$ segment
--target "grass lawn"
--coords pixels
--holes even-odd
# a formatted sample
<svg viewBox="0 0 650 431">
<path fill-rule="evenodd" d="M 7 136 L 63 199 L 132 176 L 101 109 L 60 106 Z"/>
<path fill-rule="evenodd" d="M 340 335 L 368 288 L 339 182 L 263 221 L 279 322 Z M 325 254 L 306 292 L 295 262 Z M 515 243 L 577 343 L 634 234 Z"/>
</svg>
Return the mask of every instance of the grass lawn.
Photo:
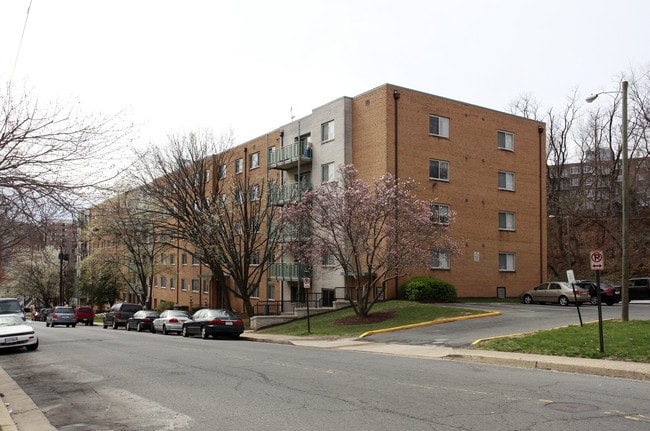
<svg viewBox="0 0 650 431">
<path fill-rule="evenodd" d="M 583 326 L 575 325 L 555 329 L 539 331 L 532 334 L 515 337 L 499 338 L 485 341 L 476 346 L 480 349 L 562 356 L 620 360 L 639 362 L 650 362 L 650 321 L 636 320 L 625 322 L 618 320 L 605 320 L 603 324 L 603 338 L 604 352 L 600 353 L 600 344 L 598 323 L 590 323 Z"/>
<path fill-rule="evenodd" d="M 393 300 L 378 303 L 373 306 L 367 319 L 355 319 L 354 311 L 350 308 L 310 317 L 310 333 L 307 332 L 307 318 L 291 322 L 274 327 L 258 330 L 259 333 L 279 334 L 297 336 L 307 336 L 307 335 L 340 337 L 347 336 L 358 336 L 367 331 L 382 329 L 435 320 L 438 319 L 484 313 L 485 311 L 460 308 L 437 304 L 431 304 L 397 300 Z"/>
</svg>

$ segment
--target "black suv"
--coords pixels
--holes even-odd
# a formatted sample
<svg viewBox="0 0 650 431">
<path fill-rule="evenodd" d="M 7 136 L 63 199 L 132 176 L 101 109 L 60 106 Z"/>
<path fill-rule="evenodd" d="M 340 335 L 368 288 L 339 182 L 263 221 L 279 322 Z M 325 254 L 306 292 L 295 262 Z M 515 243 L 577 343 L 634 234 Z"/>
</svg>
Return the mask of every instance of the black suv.
<svg viewBox="0 0 650 431">
<path fill-rule="evenodd" d="M 650 277 L 641 277 L 637 278 L 630 278 L 628 287 L 629 297 L 630 300 L 646 300 L 650 299 Z"/>
<path fill-rule="evenodd" d="M 105 313 L 103 320 L 103 328 L 105 329 L 109 326 L 116 330 L 119 326 L 126 326 L 128 319 L 132 317 L 135 312 L 142 310 L 142 306 L 138 304 L 126 303 L 119 303 L 112 306 L 109 311 Z"/>
</svg>

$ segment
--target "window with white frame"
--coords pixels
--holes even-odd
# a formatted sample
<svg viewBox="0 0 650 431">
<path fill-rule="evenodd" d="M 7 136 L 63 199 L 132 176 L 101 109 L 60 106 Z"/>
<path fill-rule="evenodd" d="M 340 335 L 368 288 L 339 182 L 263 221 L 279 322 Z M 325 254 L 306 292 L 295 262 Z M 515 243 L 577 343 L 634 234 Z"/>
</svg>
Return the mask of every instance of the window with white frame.
<svg viewBox="0 0 650 431">
<path fill-rule="evenodd" d="M 182 253 L 181 258 L 181 263 L 183 266 L 187 265 L 188 262 L 187 255 L 186 253 Z"/>
<path fill-rule="evenodd" d="M 249 200 L 252 201 L 257 201 L 261 199 L 260 185 L 252 185 L 249 190 Z"/>
<path fill-rule="evenodd" d="M 197 266 L 200 265 L 200 260 L 196 255 L 192 254 L 192 264 L 193 266 Z"/>
<path fill-rule="evenodd" d="M 326 163 L 328 164 L 323 164 L 321 167 L 321 178 L 322 178 L 321 182 L 323 183 L 327 183 L 334 180 L 334 163 Z"/>
<path fill-rule="evenodd" d="M 450 205 L 436 204 L 431 204 L 431 220 L 434 224 L 447 225 L 449 224 L 450 209 Z"/>
<path fill-rule="evenodd" d="M 162 254 L 161 257 L 161 265 L 167 265 L 167 256 L 166 254 Z"/>
<path fill-rule="evenodd" d="M 165 276 L 161 276 L 160 281 L 160 288 L 162 289 L 166 289 L 167 287 L 167 278 Z"/>
<path fill-rule="evenodd" d="M 255 251 L 250 254 L 250 265 L 259 265 L 260 263 L 260 256 L 259 251 Z"/>
<path fill-rule="evenodd" d="M 498 214 L 499 230 L 515 231 L 515 214 L 511 212 L 500 211 Z"/>
<path fill-rule="evenodd" d="M 429 178 L 433 180 L 438 180 L 449 181 L 449 163 L 450 162 L 432 159 L 430 161 L 429 174 Z"/>
<path fill-rule="evenodd" d="M 259 167 L 260 165 L 260 153 L 256 152 L 249 155 L 250 168 L 248 169 L 254 169 Z"/>
<path fill-rule="evenodd" d="M 225 164 L 221 164 L 218 169 L 219 173 L 219 178 L 222 179 L 226 177 L 227 170 Z"/>
<path fill-rule="evenodd" d="M 499 271 L 506 272 L 515 272 L 515 253 L 503 252 L 499 252 Z"/>
<path fill-rule="evenodd" d="M 570 183 L 571 186 L 574 187 L 575 187 L 579 186 L 580 182 L 580 178 L 571 178 Z"/>
<path fill-rule="evenodd" d="M 570 174 L 575 175 L 580 174 L 580 166 L 571 166 L 570 169 Z"/>
<path fill-rule="evenodd" d="M 270 300 L 274 300 L 275 298 L 275 285 L 271 283 L 269 285 L 268 283 L 266 288 L 267 294 L 267 299 Z"/>
<path fill-rule="evenodd" d="M 255 298 L 259 298 L 259 291 L 260 293 L 259 285 L 258 283 L 254 283 L 250 285 L 251 297 Z"/>
<path fill-rule="evenodd" d="M 323 253 L 322 266 L 335 266 L 336 264 L 336 260 L 333 254 L 328 251 L 329 250 L 324 250 Z"/>
<path fill-rule="evenodd" d="M 175 280 L 173 277 L 169 279 L 169 282 L 170 290 L 174 290 L 175 288 Z"/>
<path fill-rule="evenodd" d="M 446 270 L 450 269 L 450 254 L 449 250 L 435 249 L 431 249 L 430 254 L 431 252 L 431 258 L 430 265 L 431 269 L 442 269 Z"/>
<path fill-rule="evenodd" d="M 511 172 L 499 171 L 498 174 L 498 187 L 500 190 L 515 191 L 515 174 Z"/>
<path fill-rule="evenodd" d="M 181 289 L 182 291 L 186 291 L 187 289 L 187 282 L 185 278 L 182 278 L 181 281 Z"/>
<path fill-rule="evenodd" d="M 176 263 L 176 255 L 174 254 L 170 254 L 169 257 L 170 261 L 170 265 L 175 265 Z"/>
<path fill-rule="evenodd" d="M 203 282 L 203 293 L 208 294 L 209 292 L 209 287 L 210 281 L 208 279 L 204 279 Z"/>
<path fill-rule="evenodd" d="M 241 158 L 235 160 L 235 173 L 238 174 L 242 173 L 243 171 L 243 159 Z"/>
<path fill-rule="evenodd" d="M 514 134 L 509 132 L 502 131 L 498 131 L 498 148 L 503 150 L 514 151 Z"/>
<path fill-rule="evenodd" d="M 333 140 L 335 136 L 334 121 L 332 121 L 334 120 L 321 124 L 321 142 L 325 142 Z"/>
<path fill-rule="evenodd" d="M 198 279 L 192 279 L 191 282 L 191 287 L 193 292 L 199 292 L 200 287 L 200 283 Z"/>
<path fill-rule="evenodd" d="M 242 204 L 244 200 L 244 198 L 242 190 L 236 190 L 235 193 L 235 200 L 236 204 Z"/>
<path fill-rule="evenodd" d="M 433 136 L 437 136 L 447 138 L 449 138 L 449 119 L 447 118 L 434 115 L 429 115 L 429 134 Z"/>
<path fill-rule="evenodd" d="M 224 208 L 226 206 L 227 200 L 227 196 L 224 192 L 224 194 L 220 194 L 219 200 L 220 198 L 220 202 L 219 204 L 221 208 Z"/>
</svg>

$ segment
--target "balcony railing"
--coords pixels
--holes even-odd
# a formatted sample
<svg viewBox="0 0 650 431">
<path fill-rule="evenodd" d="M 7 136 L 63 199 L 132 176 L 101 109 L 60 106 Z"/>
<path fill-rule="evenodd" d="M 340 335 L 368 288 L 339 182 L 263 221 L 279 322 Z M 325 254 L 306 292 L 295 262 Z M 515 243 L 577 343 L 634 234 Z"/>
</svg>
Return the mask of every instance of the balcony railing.
<svg viewBox="0 0 650 431">
<path fill-rule="evenodd" d="M 272 186 L 268 188 L 269 192 L 268 201 L 270 205 L 281 206 L 289 203 L 298 201 L 305 192 L 311 190 L 311 184 L 304 181 L 299 183 L 287 184 L 280 186 Z"/>
<path fill-rule="evenodd" d="M 268 156 L 268 165 L 269 169 L 279 169 L 286 170 L 291 169 L 301 164 L 311 164 L 312 159 L 311 155 L 312 148 L 307 146 L 308 145 L 304 142 L 297 143 L 288 145 L 278 148 L 269 149 Z"/>
<path fill-rule="evenodd" d="M 305 277 L 305 266 L 298 263 L 293 262 L 291 263 L 277 263 L 269 265 L 268 275 L 269 279 L 273 280 L 294 281 L 298 281 Z"/>
</svg>

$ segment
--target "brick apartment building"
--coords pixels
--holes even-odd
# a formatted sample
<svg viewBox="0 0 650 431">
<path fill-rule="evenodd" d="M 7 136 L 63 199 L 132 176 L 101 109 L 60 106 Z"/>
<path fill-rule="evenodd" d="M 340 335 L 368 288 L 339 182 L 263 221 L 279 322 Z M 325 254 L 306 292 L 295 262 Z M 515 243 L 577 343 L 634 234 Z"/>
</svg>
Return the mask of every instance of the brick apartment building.
<svg viewBox="0 0 650 431">
<path fill-rule="evenodd" d="M 212 175 L 247 175 L 269 184 L 267 198 L 272 205 L 284 205 L 306 190 L 333 179 L 339 165 L 353 163 L 362 179 L 370 181 L 388 172 L 404 179 L 413 178 L 419 183 L 418 196 L 422 199 L 438 199 L 432 210 L 436 222 L 445 223 L 453 213 L 452 235 L 463 252 L 452 256 L 445 250 L 432 251 L 431 268 L 424 273 L 412 273 L 444 279 L 455 286 L 460 297 L 513 297 L 546 279 L 546 241 L 545 124 L 539 122 L 401 87 L 386 84 L 354 97 L 343 97 L 314 109 L 312 113 L 230 150 L 232 165 L 214 168 Z M 154 307 L 163 300 L 183 305 L 206 306 L 217 306 L 216 290 L 205 266 L 177 249 L 168 253 L 159 264 L 168 268 L 164 275 L 156 270 L 152 291 Z M 289 256 L 278 252 L 258 290 L 259 303 L 296 303 L 302 300 L 304 270 Z M 345 298 L 344 275 L 324 261 L 321 267 L 312 269 L 310 294 L 326 305 Z M 385 298 L 395 298 L 404 279 L 387 287 Z M 231 300 L 231 307 L 238 312 L 244 311 L 236 300 Z"/>
</svg>

